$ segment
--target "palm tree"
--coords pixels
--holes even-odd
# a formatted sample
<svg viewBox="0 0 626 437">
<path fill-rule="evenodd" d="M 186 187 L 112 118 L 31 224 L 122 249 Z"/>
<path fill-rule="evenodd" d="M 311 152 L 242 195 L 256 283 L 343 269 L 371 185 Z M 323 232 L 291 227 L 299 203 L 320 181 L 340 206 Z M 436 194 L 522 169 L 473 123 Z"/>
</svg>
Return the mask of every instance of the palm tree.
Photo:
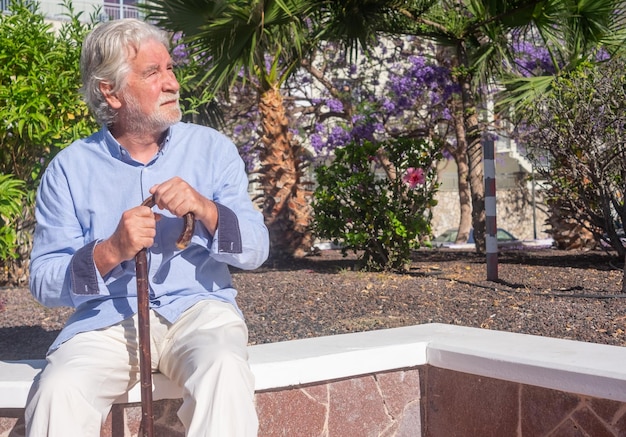
<svg viewBox="0 0 626 437">
<path fill-rule="evenodd" d="M 199 82 L 216 95 L 221 91 L 227 93 L 230 86 L 237 81 L 242 81 L 257 90 L 262 132 L 261 136 L 259 180 L 263 191 L 262 208 L 269 231 L 273 256 L 299 256 L 309 251 L 312 246 L 312 239 L 309 227 L 311 212 L 308 190 L 303 179 L 304 150 L 292 137 L 280 87 L 299 64 L 306 49 L 310 29 L 305 21 L 310 14 L 311 3 L 304 0 L 211 1 L 207 0 L 161 0 L 148 3 L 149 17 L 163 27 L 175 32 L 182 32 L 192 54 L 205 60 L 209 68 Z"/>
</svg>

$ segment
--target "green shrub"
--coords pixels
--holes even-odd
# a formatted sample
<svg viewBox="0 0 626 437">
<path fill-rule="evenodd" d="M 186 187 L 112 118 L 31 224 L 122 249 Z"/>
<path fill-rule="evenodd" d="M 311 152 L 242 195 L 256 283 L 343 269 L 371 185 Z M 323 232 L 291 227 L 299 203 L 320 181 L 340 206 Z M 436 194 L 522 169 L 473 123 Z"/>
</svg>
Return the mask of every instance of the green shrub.
<svg viewBox="0 0 626 437">
<path fill-rule="evenodd" d="M 315 169 L 318 185 L 315 191 L 313 206 L 314 212 L 313 229 L 316 236 L 341 245 L 344 254 L 351 250 L 356 253 L 362 251 L 361 259 L 363 268 L 370 270 L 404 270 L 410 259 L 412 249 L 420 248 L 420 240 L 431 233 L 430 223 L 431 217 L 430 209 L 436 202 L 433 198 L 436 188 L 436 173 L 433 163 L 438 157 L 437 147 L 422 140 L 404 139 L 395 139 L 382 144 L 367 142 L 362 144 L 352 143 L 335 150 L 335 158 L 330 165 L 322 165 Z"/>
<path fill-rule="evenodd" d="M 70 2 L 65 3 L 67 15 L 60 28 L 54 32 L 51 24 L 47 23 L 36 2 L 15 0 L 10 3 L 9 13 L 0 15 L 0 120 L 0 171 L 25 181 L 29 190 L 36 188 L 43 168 L 56 153 L 75 139 L 92 133 L 97 127 L 79 93 L 80 84 L 79 61 L 82 40 L 90 26 L 79 22 L 79 14 L 74 13 Z"/>
<path fill-rule="evenodd" d="M 23 200 L 26 195 L 24 190 L 25 184 L 23 181 L 16 179 L 11 175 L 0 175 L 0 259 L 17 258 L 16 243 L 17 234 L 15 225 L 18 218 L 21 217 Z"/>
<path fill-rule="evenodd" d="M 12 211 L 16 201 L 20 202 L 18 216 L 10 215 L 3 211 L 0 232 L 0 262 L 9 275 L 15 277 L 24 275 L 12 274 L 12 270 L 24 271 L 22 264 L 27 258 L 30 251 L 34 222 L 33 207 L 35 192 L 44 168 L 57 152 L 76 139 L 91 134 L 98 127 L 78 92 L 81 85 L 79 69 L 80 50 L 83 38 L 95 22 L 92 16 L 91 25 L 80 20 L 80 13 L 75 13 L 69 0 L 64 0 L 66 14 L 59 27 L 53 28 L 52 24 L 46 22 L 37 2 L 21 0 L 11 0 L 8 11 L 0 15 L 0 121 L 0 175 L 14 175 L 10 180 L 3 180 L 2 193 L 3 205 Z"/>
</svg>

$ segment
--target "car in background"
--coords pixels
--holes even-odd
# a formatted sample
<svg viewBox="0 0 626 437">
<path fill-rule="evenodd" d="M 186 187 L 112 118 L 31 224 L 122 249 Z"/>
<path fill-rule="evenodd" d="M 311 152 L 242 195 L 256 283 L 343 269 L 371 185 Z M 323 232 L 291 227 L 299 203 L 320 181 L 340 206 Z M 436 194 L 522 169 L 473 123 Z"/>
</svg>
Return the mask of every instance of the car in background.
<svg viewBox="0 0 626 437">
<path fill-rule="evenodd" d="M 458 249 L 475 249 L 475 243 L 473 229 L 470 229 L 469 237 L 467 243 L 461 244 L 455 243 L 458 231 L 457 229 L 449 229 L 432 240 L 431 239 L 432 247 Z M 497 232 L 497 242 L 499 250 L 517 250 L 522 249 L 524 245 L 523 241 L 517 238 L 507 230 L 498 227 Z"/>
</svg>

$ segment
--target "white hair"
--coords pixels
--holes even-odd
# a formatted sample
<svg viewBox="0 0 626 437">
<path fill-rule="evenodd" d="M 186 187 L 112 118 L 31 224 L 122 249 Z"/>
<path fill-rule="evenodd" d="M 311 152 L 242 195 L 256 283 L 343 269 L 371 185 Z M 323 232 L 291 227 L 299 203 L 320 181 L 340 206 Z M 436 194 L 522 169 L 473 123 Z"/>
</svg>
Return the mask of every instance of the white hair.
<svg viewBox="0 0 626 437">
<path fill-rule="evenodd" d="M 136 19 L 127 18 L 105 22 L 97 25 L 89 35 L 84 39 L 82 48 L 80 65 L 83 86 L 82 91 L 86 102 L 98 122 L 102 125 L 111 125 L 115 118 L 116 112 L 108 104 L 100 89 L 100 83 L 105 82 L 110 85 L 112 92 L 116 92 L 124 88 L 130 68 L 129 63 L 129 56 L 139 50 L 142 42 L 149 40 L 156 40 L 169 49 L 170 45 L 169 35 L 164 31 L 153 25 Z"/>
</svg>

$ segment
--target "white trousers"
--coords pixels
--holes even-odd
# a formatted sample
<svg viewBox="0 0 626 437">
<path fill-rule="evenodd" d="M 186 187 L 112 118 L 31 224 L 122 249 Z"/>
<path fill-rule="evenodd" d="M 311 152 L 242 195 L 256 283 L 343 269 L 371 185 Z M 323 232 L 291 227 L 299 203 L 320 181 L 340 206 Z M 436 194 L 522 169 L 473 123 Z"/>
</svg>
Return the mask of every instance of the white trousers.
<svg viewBox="0 0 626 437">
<path fill-rule="evenodd" d="M 152 368 L 159 371 L 183 387 L 183 404 L 177 413 L 189 437 L 253 437 L 257 435 L 258 423 L 254 402 L 254 377 L 248 364 L 247 347 L 248 333 L 246 325 L 230 304 L 209 300 L 197 304 L 184 313 L 173 326 L 151 311 L 151 350 Z M 137 315 L 107 329 L 78 334 L 48 356 L 46 366 L 33 385 L 25 411 L 27 437 L 97 437 L 114 401 L 139 381 L 139 356 L 137 336 Z"/>
</svg>

